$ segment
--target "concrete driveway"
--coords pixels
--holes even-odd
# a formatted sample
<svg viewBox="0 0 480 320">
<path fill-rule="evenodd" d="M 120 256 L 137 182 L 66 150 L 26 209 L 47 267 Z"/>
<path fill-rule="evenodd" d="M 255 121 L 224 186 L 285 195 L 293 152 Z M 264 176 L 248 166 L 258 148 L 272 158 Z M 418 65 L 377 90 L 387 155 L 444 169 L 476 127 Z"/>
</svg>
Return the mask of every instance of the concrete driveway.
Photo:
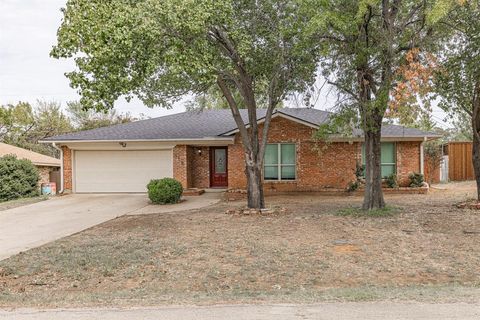
<svg viewBox="0 0 480 320">
<path fill-rule="evenodd" d="M 220 202 L 221 193 L 206 193 L 201 196 L 184 197 L 184 201 L 177 204 L 161 206 L 150 204 L 146 194 L 75 194 L 53 198 L 49 200 L 3 211 L 0 211 L 0 261 L 15 254 L 81 231 L 114 218 L 124 215 L 179 212 L 201 208 Z"/>
<path fill-rule="evenodd" d="M 0 260 L 26 250 L 72 234 L 106 221 L 142 208 L 148 205 L 147 197 L 143 194 L 122 194 L 108 195 L 77 194 L 59 197 L 29 205 L 11 209 L 0 212 Z"/>
</svg>

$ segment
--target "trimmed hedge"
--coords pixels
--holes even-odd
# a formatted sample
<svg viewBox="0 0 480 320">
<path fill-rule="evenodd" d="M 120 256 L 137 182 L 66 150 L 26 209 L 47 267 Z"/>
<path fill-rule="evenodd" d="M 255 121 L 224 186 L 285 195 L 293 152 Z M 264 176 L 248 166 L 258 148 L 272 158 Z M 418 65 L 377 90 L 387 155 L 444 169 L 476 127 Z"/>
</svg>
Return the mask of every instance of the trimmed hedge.
<svg viewBox="0 0 480 320">
<path fill-rule="evenodd" d="M 149 199 L 155 204 L 171 204 L 178 203 L 180 199 L 183 192 L 183 188 L 180 182 L 172 178 L 164 178 L 162 179 L 154 179 L 149 182 L 147 186 Z"/>
<path fill-rule="evenodd" d="M 17 159 L 15 155 L 7 155 L 0 158 L 0 201 L 5 201 L 12 200 L 24 197 L 31 197 L 39 195 L 39 188 L 38 184 L 39 178 L 39 174 L 37 169 L 30 160 L 22 159 Z"/>
</svg>

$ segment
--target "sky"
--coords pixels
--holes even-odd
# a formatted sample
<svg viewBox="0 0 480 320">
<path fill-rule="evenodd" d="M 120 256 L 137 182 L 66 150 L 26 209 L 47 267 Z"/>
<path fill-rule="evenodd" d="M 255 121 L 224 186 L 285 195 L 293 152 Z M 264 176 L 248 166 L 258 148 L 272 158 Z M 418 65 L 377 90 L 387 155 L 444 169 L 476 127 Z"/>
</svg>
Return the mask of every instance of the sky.
<svg viewBox="0 0 480 320">
<path fill-rule="evenodd" d="M 59 10 L 65 6 L 66 0 L 0 0 L 0 105 L 22 101 L 34 103 L 38 100 L 56 101 L 65 106 L 66 102 L 80 99 L 75 90 L 69 86 L 69 82 L 64 73 L 76 69 L 73 60 L 59 59 L 50 58 L 49 53 L 52 47 L 56 42 L 56 32 L 61 22 L 62 14 Z M 145 106 L 139 101 L 135 100 L 129 103 L 122 100 L 116 103 L 115 108 L 121 112 L 129 112 L 135 116 L 142 114 L 152 117 L 185 111 L 181 103 L 169 110 L 160 107 L 152 109 Z"/>
<path fill-rule="evenodd" d="M 54 101 L 58 102 L 65 106 L 66 102 L 80 99 L 75 90 L 69 86 L 69 82 L 64 73 L 76 69 L 73 60 L 59 59 L 50 58 L 49 53 L 52 47 L 56 42 L 56 32 L 61 23 L 62 15 L 60 9 L 65 6 L 66 0 L 0 0 L 0 105 L 22 101 L 34 104 L 37 100 Z M 122 113 L 128 112 L 134 116 L 145 115 L 149 117 L 155 117 L 185 111 L 184 103 L 178 103 L 170 110 L 159 107 L 151 109 L 145 106 L 138 100 L 134 100 L 129 103 L 122 99 L 116 102 L 115 108 Z M 327 90 L 323 90 L 314 107 L 328 111 L 335 104 L 335 96 Z M 439 109 L 434 107 L 433 118 L 441 127 L 449 126 L 441 121 L 446 115 Z M 298 106 L 290 102 L 286 102 L 284 106 Z"/>
</svg>

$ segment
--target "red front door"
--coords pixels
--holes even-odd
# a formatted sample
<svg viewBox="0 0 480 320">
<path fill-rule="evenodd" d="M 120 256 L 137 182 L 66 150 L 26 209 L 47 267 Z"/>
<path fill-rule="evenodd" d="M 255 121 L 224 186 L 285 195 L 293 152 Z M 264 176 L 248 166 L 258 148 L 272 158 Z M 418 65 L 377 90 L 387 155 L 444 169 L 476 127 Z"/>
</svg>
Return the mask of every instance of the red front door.
<svg viewBox="0 0 480 320">
<path fill-rule="evenodd" d="M 210 183 L 211 187 L 228 187 L 228 166 L 227 147 L 211 147 L 210 158 Z"/>
</svg>

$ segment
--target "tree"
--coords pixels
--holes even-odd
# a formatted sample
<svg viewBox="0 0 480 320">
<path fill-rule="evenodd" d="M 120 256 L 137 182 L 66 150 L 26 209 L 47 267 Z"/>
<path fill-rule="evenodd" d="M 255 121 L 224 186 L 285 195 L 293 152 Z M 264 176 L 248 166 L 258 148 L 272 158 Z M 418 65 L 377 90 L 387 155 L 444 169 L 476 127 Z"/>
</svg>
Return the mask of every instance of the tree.
<svg viewBox="0 0 480 320">
<path fill-rule="evenodd" d="M 449 141 L 473 141 L 472 119 L 471 115 L 464 112 L 458 112 L 457 114 L 453 114 L 452 125 L 453 123 L 453 128 L 450 129 L 449 136 L 450 137 Z M 450 107 L 450 105 L 447 106 Z"/>
<path fill-rule="evenodd" d="M 67 107 L 66 109 L 72 123 L 73 127 L 77 130 L 87 130 L 118 124 L 125 123 L 137 120 L 137 119 L 132 117 L 129 113 L 122 114 L 118 113 L 115 109 L 111 109 L 102 111 L 97 111 L 93 109 L 84 109 L 80 103 L 75 101 L 67 102 Z"/>
<path fill-rule="evenodd" d="M 0 106 L 0 140 L 4 142 L 51 156 L 57 156 L 57 150 L 51 146 L 38 143 L 39 141 L 48 137 L 65 133 L 72 131 L 73 129 L 68 118 L 63 112 L 59 103 L 42 101 L 38 100 L 34 108 L 28 103 L 20 102 L 15 105 Z"/>
<path fill-rule="evenodd" d="M 433 175 L 435 171 L 439 168 L 442 162 L 443 158 L 442 142 L 437 140 L 435 141 L 431 141 L 425 142 L 423 148 L 424 148 L 425 160 L 427 167 L 427 180 L 428 184 L 432 184 L 433 180 Z"/>
<path fill-rule="evenodd" d="M 248 206 L 252 208 L 264 208 L 264 201 L 261 174 L 268 132 L 273 111 L 286 96 L 293 92 L 303 90 L 314 82 L 317 56 L 316 43 L 304 32 L 308 22 L 305 17 L 299 14 L 299 7 L 294 0 L 266 1 L 240 0 L 207 0 L 194 2 L 190 0 L 139 1 L 123 0 L 69 0 L 63 12 L 64 16 L 62 24 L 58 31 L 58 42 L 50 54 L 58 59 L 74 57 L 78 70 L 67 74 L 73 87 L 77 88 L 82 97 L 80 101 L 85 108 L 109 109 L 120 96 L 138 97 L 148 106 L 170 107 L 171 103 L 188 94 L 201 95 L 216 87 L 221 91 L 231 111 L 239 130 L 244 149 L 248 192 Z M 266 113 L 261 134 L 257 123 L 257 107 L 262 96 L 265 100 Z M 239 111 L 239 105 L 244 105 L 248 112 L 248 119 L 244 122 Z"/>
<path fill-rule="evenodd" d="M 13 136 L 18 137 L 16 136 L 22 135 L 29 131 L 34 125 L 34 119 L 33 110 L 30 104 L 24 102 L 20 102 L 15 105 L 10 104 L 4 106 L 0 106 L 0 138 L 3 142 Z"/>
<path fill-rule="evenodd" d="M 205 93 L 197 95 L 191 100 L 186 103 L 186 110 L 189 111 L 198 110 L 221 109 L 228 109 L 230 108 L 227 101 L 226 101 L 222 92 L 216 87 L 212 87 Z M 238 109 L 245 109 L 245 106 L 242 102 L 240 95 L 236 91 L 234 98 L 237 103 Z"/>
<path fill-rule="evenodd" d="M 341 0 L 337 1 L 303 0 L 304 14 L 312 14 L 310 31 L 315 33 L 325 55 L 321 63 L 322 73 L 329 83 L 335 87 L 342 98 L 339 108 L 354 110 L 342 114 L 356 114 L 365 137 L 366 171 L 365 170 L 366 182 L 363 209 L 368 210 L 385 206 L 381 184 L 380 152 L 381 142 L 381 129 L 385 114 L 392 99 L 392 92 L 398 82 L 403 81 L 396 71 L 406 62 L 406 54 L 414 49 L 422 49 L 430 41 L 434 39 L 434 28 L 427 22 L 427 12 L 432 9 L 435 1 L 379 0 Z"/>
<path fill-rule="evenodd" d="M 480 5 L 478 1 L 461 1 L 458 5 L 454 6 L 446 18 L 440 21 L 453 31 L 453 36 L 447 41 L 440 54 L 440 69 L 436 77 L 436 89 L 441 99 L 440 106 L 462 123 L 469 120 L 471 133 L 473 139 L 472 158 L 477 188 L 477 199 L 480 200 L 480 36 Z"/>
</svg>

